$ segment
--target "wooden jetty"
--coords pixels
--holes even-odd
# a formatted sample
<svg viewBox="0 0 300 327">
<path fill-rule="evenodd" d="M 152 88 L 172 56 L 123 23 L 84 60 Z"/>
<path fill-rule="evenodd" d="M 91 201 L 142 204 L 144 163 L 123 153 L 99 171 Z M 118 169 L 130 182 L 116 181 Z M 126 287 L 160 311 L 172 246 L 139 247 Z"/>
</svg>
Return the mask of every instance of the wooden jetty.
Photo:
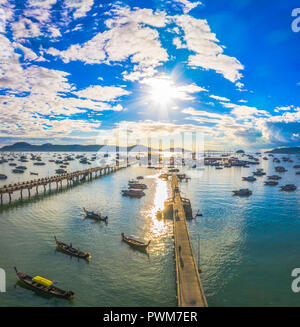
<svg viewBox="0 0 300 327">
<path fill-rule="evenodd" d="M 48 177 L 31 180 L 29 181 L 6 185 L 0 188 L 0 200 L 1 206 L 3 203 L 3 195 L 7 194 L 9 198 L 9 203 L 11 203 L 12 198 L 12 194 L 19 191 L 20 193 L 20 198 L 23 199 L 23 193 L 26 189 L 30 198 L 31 194 L 31 191 L 34 187 L 37 195 L 39 192 L 39 187 L 42 187 L 45 193 L 48 187 L 51 192 L 51 184 L 56 184 L 56 189 L 62 188 L 64 180 L 68 185 L 73 185 L 77 183 L 86 181 L 106 175 L 126 167 L 127 166 L 107 165 L 106 166 L 91 168 L 83 170 Z"/>
<path fill-rule="evenodd" d="M 184 202 L 180 194 L 177 175 L 173 173 L 171 182 L 172 190 L 173 211 L 174 231 L 174 238 L 175 250 L 176 266 L 177 288 L 178 307 L 207 307 L 207 303 L 197 267 L 193 253 L 192 247 L 186 222 L 186 211 L 184 208 Z"/>
</svg>

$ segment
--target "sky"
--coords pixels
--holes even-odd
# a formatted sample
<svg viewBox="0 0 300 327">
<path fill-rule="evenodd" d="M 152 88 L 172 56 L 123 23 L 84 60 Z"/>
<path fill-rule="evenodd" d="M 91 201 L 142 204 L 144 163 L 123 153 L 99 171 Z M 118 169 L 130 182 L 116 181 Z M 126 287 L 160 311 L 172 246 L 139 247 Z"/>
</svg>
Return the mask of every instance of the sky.
<svg viewBox="0 0 300 327">
<path fill-rule="evenodd" d="M 297 1 L 241 0 L 206 0 L 200 1 L 178 0 L 156 1 L 50 0 L 32 0 L 22 1 L 0 0 L 0 145 L 24 141 L 34 144 L 102 144 L 117 131 L 126 129 L 133 140 L 142 140 L 147 137 L 159 138 L 185 132 L 197 132 L 204 138 L 205 149 L 266 149 L 285 146 L 300 146 L 300 57 L 300 11 L 292 11 L 300 5 Z"/>
</svg>

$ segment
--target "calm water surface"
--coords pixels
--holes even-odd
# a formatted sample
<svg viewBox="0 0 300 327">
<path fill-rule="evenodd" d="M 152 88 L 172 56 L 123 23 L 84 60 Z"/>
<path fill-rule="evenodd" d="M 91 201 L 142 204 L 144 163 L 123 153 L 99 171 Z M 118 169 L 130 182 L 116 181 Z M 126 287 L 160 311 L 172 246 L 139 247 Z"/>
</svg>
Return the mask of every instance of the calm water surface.
<svg viewBox="0 0 300 327">
<path fill-rule="evenodd" d="M 0 210 L 0 266 L 7 272 L 7 293 L 0 293 L 0 306 L 176 306 L 175 268 L 172 233 L 172 221 L 158 221 L 155 217 L 156 210 L 163 208 L 163 202 L 170 195 L 167 183 L 158 179 L 158 172 L 140 167 L 131 167 L 90 182 L 44 196 L 34 197 L 30 200 L 18 201 L 9 206 L 4 205 Z M 195 213 L 198 208 L 204 216 L 188 222 L 196 259 L 200 248 L 201 277 L 209 306 L 298 306 L 300 302 L 299 294 L 291 292 L 291 271 L 296 267 L 300 267 L 300 222 L 299 189 L 294 192 L 281 192 L 278 187 L 264 186 L 265 177 L 258 177 L 255 183 L 241 181 L 243 176 L 247 176 L 258 167 L 264 168 L 268 175 L 274 173 L 274 163 L 270 160 L 249 168 L 226 168 L 217 171 L 214 167 L 205 167 L 204 172 L 186 168 L 185 172 L 192 177 L 191 181 L 181 184 L 183 195 L 190 198 Z M 58 281 L 58 286 L 75 292 L 76 297 L 70 302 L 60 299 L 43 297 L 20 286 L 12 267 L 16 265 L 20 271 Z M 32 166 L 31 162 L 17 163 L 29 167 L 24 175 L 11 174 L 11 168 L 7 163 L 0 165 L 0 172 L 9 175 L 8 181 L 0 181 L 0 185 L 37 178 L 29 175 L 29 171 L 39 172 L 39 177 L 52 175 L 57 166 L 47 162 L 47 166 Z M 144 182 L 148 185 L 146 196 L 139 200 L 122 197 L 120 190 L 127 186 L 128 180 L 139 175 L 145 176 Z M 92 254 L 92 261 L 88 263 L 55 251 L 54 236 Z M 120 232 L 152 241 L 147 254 L 133 249 L 121 241 Z M 288 168 L 279 184 L 293 183 L 299 186 L 300 177 L 292 166 L 300 162 L 299 158 L 293 155 L 294 163 L 280 163 Z M 110 218 L 107 225 L 83 218 L 82 207 L 99 210 Z M 249 198 L 233 197 L 231 191 L 246 186 L 254 192 Z M 76 161 L 70 164 L 69 171 L 87 168 Z M 49 159 L 45 153 L 45 162 Z"/>
</svg>

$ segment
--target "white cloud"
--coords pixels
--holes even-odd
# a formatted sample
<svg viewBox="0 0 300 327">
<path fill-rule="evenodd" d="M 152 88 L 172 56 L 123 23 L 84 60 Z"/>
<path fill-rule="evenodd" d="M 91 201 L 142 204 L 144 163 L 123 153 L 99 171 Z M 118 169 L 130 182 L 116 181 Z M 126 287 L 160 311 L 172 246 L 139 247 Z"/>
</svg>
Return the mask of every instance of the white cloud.
<svg viewBox="0 0 300 327">
<path fill-rule="evenodd" d="M 167 61 L 168 57 L 167 51 L 161 47 L 158 31 L 149 27 L 144 25 L 164 26 L 165 22 L 165 17 L 154 13 L 151 10 L 141 9 L 130 12 L 126 7 L 124 13 L 120 16 L 115 17 L 106 21 L 106 24 L 111 28 L 103 33 L 99 33 L 86 43 L 71 45 L 68 49 L 61 51 L 50 47 L 46 52 L 51 55 L 61 57 L 64 62 L 79 60 L 89 64 L 117 62 L 121 62 L 129 59 L 134 65 L 132 74 L 127 72 L 123 74 L 125 78 L 132 80 L 146 76 L 150 71 L 154 73 L 157 66 L 161 65 L 161 63 Z"/>
<path fill-rule="evenodd" d="M 243 76 L 239 71 L 244 69 L 243 65 L 235 58 L 223 54 L 224 50 L 222 46 L 218 45 L 219 41 L 214 33 L 212 33 L 206 20 L 194 18 L 188 15 L 174 16 L 175 23 L 182 28 L 184 32 L 184 38 L 188 49 L 196 53 L 196 54 L 189 56 L 189 65 L 195 67 L 201 67 L 207 70 L 211 69 L 222 75 L 231 82 L 235 82 Z"/>
<path fill-rule="evenodd" d="M 31 49 L 24 46 L 20 44 L 16 43 L 14 43 L 15 48 L 17 48 L 21 50 L 24 54 L 24 59 L 26 60 L 33 61 L 38 59 L 38 57 Z"/>
<path fill-rule="evenodd" d="M 189 12 L 193 9 L 202 4 L 200 1 L 193 2 L 186 0 L 175 0 L 175 2 L 177 2 L 181 4 L 183 8 L 183 11 L 185 14 Z"/>
<path fill-rule="evenodd" d="M 181 39 L 179 37 L 175 37 L 173 40 L 173 44 L 175 45 L 177 49 L 187 48 L 187 45 L 182 43 Z"/>
<path fill-rule="evenodd" d="M 290 106 L 283 106 L 277 107 L 273 110 L 276 112 L 285 111 L 292 111 L 294 109 L 298 109 L 296 108 L 292 105 Z"/>
<path fill-rule="evenodd" d="M 34 38 L 38 36 L 42 35 L 39 24 L 27 18 L 22 17 L 18 21 L 11 24 L 11 28 L 13 32 L 14 39 L 16 40 L 26 38 Z"/>
<path fill-rule="evenodd" d="M 110 86 L 106 86 L 94 85 L 82 90 L 73 93 L 77 95 L 78 97 L 83 98 L 100 101 L 111 101 L 124 95 L 128 95 L 132 92 L 127 91 L 120 87 Z"/>
<path fill-rule="evenodd" d="M 270 115 L 267 111 L 263 110 L 260 110 L 255 107 L 252 107 L 244 105 L 239 105 L 231 103 L 227 103 L 223 102 L 221 104 L 226 108 L 232 108 L 231 113 L 239 119 L 247 119 L 252 118 L 255 116 L 261 116 L 270 117 Z"/>
<path fill-rule="evenodd" d="M 214 95 L 210 95 L 210 97 L 216 100 L 226 102 L 230 102 L 230 98 L 229 100 L 228 98 Z"/>
<path fill-rule="evenodd" d="M 73 18 L 76 19 L 86 16 L 87 15 L 85 14 L 91 10 L 94 3 L 94 0 L 65 0 L 65 4 L 66 8 L 71 10 L 75 10 L 73 14 Z"/>
<path fill-rule="evenodd" d="M 166 13 L 162 11 L 157 11 L 155 12 L 151 9 L 147 9 L 135 8 L 135 10 L 131 10 L 128 6 L 122 7 L 117 6 L 109 12 L 113 15 L 113 18 L 105 20 L 105 23 L 107 27 L 111 28 L 129 23 L 134 23 L 139 24 L 148 25 L 159 28 L 160 27 L 165 27 L 167 20 Z"/>
</svg>

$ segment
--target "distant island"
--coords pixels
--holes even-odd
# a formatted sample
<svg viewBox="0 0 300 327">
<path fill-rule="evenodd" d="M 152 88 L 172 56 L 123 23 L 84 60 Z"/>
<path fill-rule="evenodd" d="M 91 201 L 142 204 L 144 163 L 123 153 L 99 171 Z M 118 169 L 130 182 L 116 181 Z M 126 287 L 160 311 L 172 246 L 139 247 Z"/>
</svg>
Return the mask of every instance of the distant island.
<svg viewBox="0 0 300 327">
<path fill-rule="evenodd" d="M 40 145 L 33 145 L 26 142 L 17 142 L 16 144 L 4 146 L 0 148 L 0 152 L 83 152 L 114 151 L 117 146 L 107 145 L 109 146 L 101 145 L 80 145 L 76 144 L 66 145 L 57 145 L 49 143 L 44 144 Z M 134 146 L 129 146 L 128 151 L 141 152 L 147 152 L 148 147 L 143 145 L 132 145 Z M 119 151 L 126 151 L 127 148 L 119 146 Z M 174 148 L 174 152 L 178 152 L 183 150 L 180 148 Z M 158 149 L 152 148 L 151 151 L 159 151 Z M 186 152 L 190 152 L 189 150 L 185 150 Z M 162 150 L 166 151 L 166 149 Z"/>
<path fill-rule="evenodd" d="M 300 154 L 300 147 L 281 147 L 283 148 L 279 148 L 268 151 L 265 152 L 267 153 L 284 154 Z"/>
<path fill-rule="evenodd" d="M 103 146 L 104 145 L 75 145 L 77 144 L 69 145 L 55 145 L 50 143 L 39 145 L 34 145 L 24 142 L 17 142 L 17 143 L 0 148 L 1 153 L 2 152 L 63 152 L 96 152 L 100 150 Z"/>
</svg>

